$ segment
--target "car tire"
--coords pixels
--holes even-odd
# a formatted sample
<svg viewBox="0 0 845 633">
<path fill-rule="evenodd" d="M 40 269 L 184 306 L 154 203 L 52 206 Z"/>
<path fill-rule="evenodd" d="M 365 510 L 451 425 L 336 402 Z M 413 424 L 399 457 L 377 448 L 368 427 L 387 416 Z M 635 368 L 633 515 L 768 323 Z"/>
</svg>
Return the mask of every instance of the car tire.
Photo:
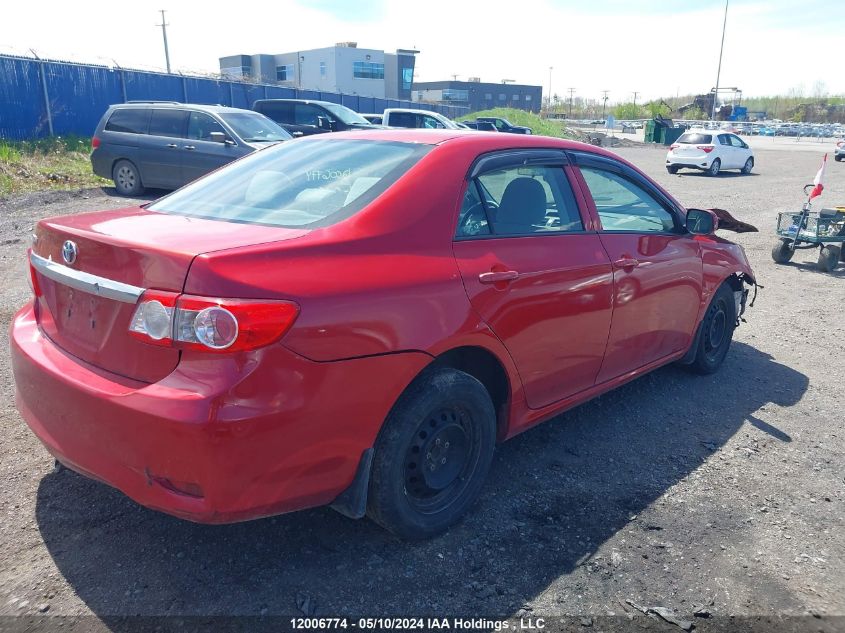
<svg viewBox="0 0 845 633">
<path fill-rule="evenodd" d="M 741 169 L 741 173 L 745 175 L 751 174 L 754 164 L 754 158 L 749 157 L 745 163 L 744 167 Z"/>
<path fill-rule="evenodd" d="M 838 162 L 843 160 L 843 157 L 839 155 L 835 155 L 835 161 L 837 161 Z"/>
<path fill-rule="evenodd" d="M 115 163 L 112 174 L 116 190 L 120 195 L 127 196 L 136 196 L 144 193 L 144 188 L 138 170 L 134 164 L 128 160 L 122 159 Z"/>
<path fill-rule="evenodd" d="M 818 269 L 823 272 L 831 272 L 837 267 L 840 257 L 840 247 L 833 245 L 826 245 L 821 248 L 819 254 L 817 265 Z"/>
<path fill-rule="evenodd" d="M 710 303 L 694 340 L 697 347 L 694 359 L 687 367 L 692 372 L 703 375 L 711 374 L 718 370 L 729 350 L 736 324 L 736 310 L 733 292 L 727 283 L 723 283 L 717 290 Z"/>
<path fill-rule="evenodd" d="M 792 240 L 787 240 L 783 239 L 778 241 L 772 249 L 772 258 L 776 263 L 783 264 L 789 262 L 794 255 L 794 251 L 791 247 Z"/>
<path fill-rule="evenodd" d="M 721 167 L 721 162 L 719 158 L 716 158 L 706 172 L 708 176 L 714 177 L 718 175 Z"/>
<path fill-rule="evenodd" d="M 673 165 L 670 166 L 667 166 L 667 169 L 668 173 L 674 175 L 678 173 L 680 167 Z"/>
<path fill-rule="evenodd" d="M 492 460 L 496 437 L 496 413 L 490 396 L 483 384 L 467 373 L 450 368 L 431 368 L 424 371 L 405 391 L 389 415 L 377 439 L 368 492 L 367 513 L 372 520 L 402 538 L 412 540 L 428 538 L 441 533 L 457 522 L 479 496 Z"/>
</svg>

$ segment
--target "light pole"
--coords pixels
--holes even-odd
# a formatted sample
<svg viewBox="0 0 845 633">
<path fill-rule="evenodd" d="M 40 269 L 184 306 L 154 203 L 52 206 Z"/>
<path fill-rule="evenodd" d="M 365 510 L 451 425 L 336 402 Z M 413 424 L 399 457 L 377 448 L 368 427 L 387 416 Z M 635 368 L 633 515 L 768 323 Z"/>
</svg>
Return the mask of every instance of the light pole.
<svg viewBox="0 0 845 633">
<path fill-rule="evenodd" d="M 603 102 L 602 119 L 605 120 L 606 102 L 607 104 L 609 90 L 603 90 Z"/>
<path fill-rule="evenodd" d="M 549 66 L 549 88 L 548 99 L 549 109 L 551 112 L 552 98 L 552 76 L 553 66 Z"/>
<path fill-rule="evenodd" d="M 576 89 L 571 87 L 569 89 L 568 87 L 569 95 L 569 112 L 568 117 L 571 121 L 572 116 L 573 96 L 574 92 Z"/>
<path fill-rule="evenodd" d="M 713 103 L 711 113 L 711 121 L 715 119 L 716 108 L 719 88 L 721 66 L 723 51 L 727 17 L 729 0 L 726 0 L 722 34 L 720 49 L 716 83 L 713 98 Z"/>
<path fill-rule="evenodd" d="M 165 10 L 160 10 L 162 17 L 162 21 L 161 25 L 163 36 L 164 49 L 166 61 L 166 65 L 167 73 L 170 74 L 171 72 L 167 35 L 166 28 L 168 25 L 165 20 Z"/>
</svg>

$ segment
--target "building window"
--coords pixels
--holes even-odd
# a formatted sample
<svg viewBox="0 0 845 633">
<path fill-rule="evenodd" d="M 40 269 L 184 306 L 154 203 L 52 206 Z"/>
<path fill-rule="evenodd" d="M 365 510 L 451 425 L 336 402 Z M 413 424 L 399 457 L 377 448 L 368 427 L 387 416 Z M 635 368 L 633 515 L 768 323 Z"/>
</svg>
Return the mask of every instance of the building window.
<svg viewBox="0 0 845 633">
<path fill-rule="evenodd" d="M 358 61 L 353 62 L 353 77 L 363 79 L 384 79 L 384 63 L 378 63 Z"/>
<path fill-rule="evenodd" d="M 507 95 L 504 93 L 500 93 L 499 96 L 499 100 L 502 101 L 506 101 L 507 99 Z"/>
<path fill-rule="evenodd" d="M 492 100 L 493 98 L 493 97 L 492 93 L 485 93 L 484 97 L 486 101 L 487 100 Z"/>
<path fill-rule="evenodd" d="M 530 95 L 525 95 L 525 101 L 530 101 L 532 100 L 532 96 L 529 94 Z"/>
<path fill-rule="evenodd" d="M 512 97 L 512 100 L 515 102 L 519 101 L 520 97 L 518 94 L 514 94 Z"/>
<path fill-rule="evenodd" d="M 403 90 L 410 90 L 412 86 L 413 78 L 413 73 L 414 69 L 410 67 L 402 67 L 402 86 Z"/>
<path fill-rule="evenodd" d="M 443 89 L 442 92 L 442 101 L 468 101 L 468 90 L 454 89 Z"/>
<path fill-rule="evenodd" d="M 323 60 L 319 64 L 320 74 L 321 78 L 326 76 L 326 64 Z"/>
<path fill-rule="evenodd" d="M 292 64 L 288 65 L 276 66 L 276 77 L 277 81 L 292 81 L 295 79 L 294 72 L 294 66 Z"/>
</svg>

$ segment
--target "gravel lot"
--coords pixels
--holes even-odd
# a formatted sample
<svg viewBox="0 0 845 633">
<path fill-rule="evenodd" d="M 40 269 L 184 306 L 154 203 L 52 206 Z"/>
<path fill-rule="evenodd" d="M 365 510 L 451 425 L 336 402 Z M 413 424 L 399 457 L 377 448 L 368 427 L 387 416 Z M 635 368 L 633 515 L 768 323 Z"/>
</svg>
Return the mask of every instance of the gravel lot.
<svg viewBox="0 0 845 633">
<path fill-rule="evenodd" d="M 776 266 L 770 258 L 776 211 L 801 208 L 803 184 L 811 180 L 819 165 L 820 152 L 758 149 L 756 175 L 709 178 L 693 173 L 670 176 L 663 167 L 664 149 L 637 146 L 619 152 L 658 180 L 688 206 L 725 208 L 762 231 L 735 237 L 745 248 L 764 289 L 739 330 L 723 369 L 712 377 L 695 377 L 675 367 L 666 367 L 501 445 L 482 498 L 466 521 L 441 538 L 418 545 L 399 542 L 370 522 L 349 520 L 325 508 L 231 526 L 202 527 L 141 508 L 118 492 L 70 472 L 52 473 L 52 460 L 15 412 L 8 353 L 0 353 L 0 553 L 0 615 L 95 615 L 117 630 L 124 615 L 403 615 L 568 617 L 577 628 L 607 631 L 630 621 L 604 617 L 637 614 L 638 627 L 679 631 L 676 626 L 644 616 L 627 602 L 668 608 L 703 631 L 717 623 L 753 622 L 719 616 L 806 616 L 789 622 L 812 631 L 843 630 L 845 617 L 845 430 L 841 427 L 845 401 L 845 264 L 829 275 L 814 270 L 815 251 L 799 251 L 792 265 Z M 80 192 L 35 194 L 0 201 L 0 343 L 7 350 L 6 323 L 29 295 L 23 256 L 33 221 L 41 217 L 130 204 L 106 189 Z M 845 165 L 829 161 L 825 204 L 845 203 Z M 44 625 L 44 620 L 0 617 L 0 629 Z M 692 615 L 703 607 L 710 619 Z"/>
</svg>

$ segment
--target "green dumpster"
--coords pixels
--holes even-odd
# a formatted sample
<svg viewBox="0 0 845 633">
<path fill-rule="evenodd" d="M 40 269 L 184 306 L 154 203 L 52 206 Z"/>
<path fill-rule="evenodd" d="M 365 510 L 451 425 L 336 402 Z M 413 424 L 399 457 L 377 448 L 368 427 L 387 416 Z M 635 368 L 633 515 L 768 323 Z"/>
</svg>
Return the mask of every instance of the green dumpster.
<svg viewBox="0 0 845 633">
<path fill-rule="evenodd" d="M 656 142 L 654 138 L 655 130 L 656 126 L 654 120 L 647 120 L 644 124 L 644 142 L 649 143 Z"/>
<path fill-rule="evenodd" d="M 686 131 L 684 127 L 675 127 L 673 128 L 665 128 L 662 141 L 664 145 L 670 145 L 676 142 L 679 137 Z"/>
</svg>

